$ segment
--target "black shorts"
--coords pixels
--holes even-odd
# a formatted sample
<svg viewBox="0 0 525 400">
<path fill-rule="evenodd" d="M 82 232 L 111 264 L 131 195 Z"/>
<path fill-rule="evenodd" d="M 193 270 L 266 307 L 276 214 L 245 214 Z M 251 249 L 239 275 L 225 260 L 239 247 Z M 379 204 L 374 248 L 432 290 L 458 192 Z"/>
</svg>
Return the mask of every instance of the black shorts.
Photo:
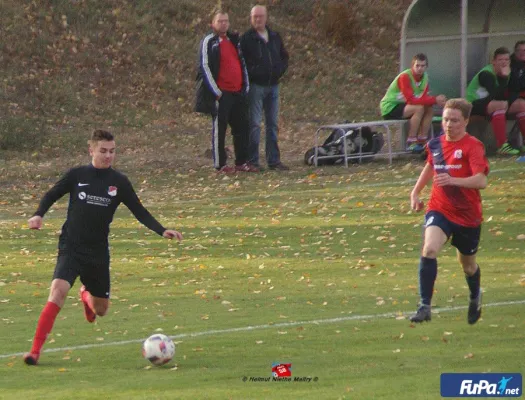
<svg viewBox="0 0 525 400">
<path fill-rule="evenodd" d="M 492 101 L 488 98 L 483 98 L 485 99 L 480 99 L 472 101 L 472 108 L 471 115 L 484 116 L 488 116 L 487 113 L 487 108 L 488 104 Z"/>
<path fill-rule="evenodd" d="M 103 298 L 109 298 L 110 294 L 110 269 L 109 271 L 110 262 L 109 249 L 105 248 L 95 249 L 84 249 L 72 248 L 63 244 L 59 244 L 59 248 L 55 270 L 53 275 L 53 279 L 62 279 L 68 281 L 72 287 L 77 277 L 80 277 L 81 282 L 85 285 L 86 288 L 93 296 Z"/>
<path fill-rule="evenodd" d="M 465 227 L 454 223 L 450 221 L 441 213 L 434 211 L 429 211 L 425 216 L 425 227 L 432 226 L 436 226 L 442 229 L 442 230 L 446 235 L 448 240 L 452 235 L 451 245 L 457 248 L 457 249 L 461 254 L 469 256 L 477 253 L 480 240 L 481 226 L 475 227 Z"/>
<path fill-rule="evenodd" d="M 383 119 L 388 120 L 395 120 L 406 119 L 402 116 L 404 115 L 404 110 L 406 105 L 405 103 L 401 103 L 397 105 L 390 112 L 382 117 Z"/>
</svg>

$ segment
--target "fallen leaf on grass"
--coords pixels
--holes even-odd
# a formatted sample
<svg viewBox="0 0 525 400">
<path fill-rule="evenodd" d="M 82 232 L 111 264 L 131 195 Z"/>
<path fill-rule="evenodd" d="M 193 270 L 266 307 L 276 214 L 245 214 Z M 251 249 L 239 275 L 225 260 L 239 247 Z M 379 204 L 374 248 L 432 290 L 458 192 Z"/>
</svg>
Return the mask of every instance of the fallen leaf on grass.
<svg viewBox="0 0 525 400">
<path fill-rule="evenodd" d="M 401 332 L 400 335 L 392 337 L 394 338 L 392 339 L 402 339 L 404 337 L 404 333 Z"/>
</svg>

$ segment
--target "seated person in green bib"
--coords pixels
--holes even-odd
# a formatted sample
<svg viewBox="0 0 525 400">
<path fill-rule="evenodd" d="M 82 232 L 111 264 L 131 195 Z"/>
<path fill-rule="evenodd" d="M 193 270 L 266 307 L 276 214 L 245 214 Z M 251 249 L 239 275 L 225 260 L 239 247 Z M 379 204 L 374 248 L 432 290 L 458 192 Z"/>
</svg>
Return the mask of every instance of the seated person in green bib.
<svg viewBox="0 0 525 400">
<path fill-rule="evenodd" d="M 510 51 L 505 47 L 499 47 L 494 52 L 492 62 L 484 67 L 476 74 L 467 87 L 467 100 L 473 104 L 472 115 L 487 116 L 490 120 L 498 148 L 497 153 L 501 155 L 517 155 L 521 152 L 508 143 L 507 138 L 506 126 L 507 114 L 515 114 L 519 115 L 523 112 L 521 101 L 515 101 L 516 99 L 509 100 L 510 60 Z"/>
<path fill-rule="evenodd" d="M 409 129 L 406 146 L 406 150 L 416 153 L 424 152 L 424 145 L 428 138 L 428 134 L 433 116 L 433 105 L 437 104 L 438 106 L 443 107 L 447 99 L 445 95 L 430 96 L 429 91 L 429 80 L 426 70 L 428 66 L 428 59 L 425 54 L 419 53 L 414 56 L 411 64 L 411 68 L 404 71 L 399 74 L 390 85 L 380 103 L 380 111 L 383 119 L 389 120 L 402 119 L 409 119 Z"/>
</svg>

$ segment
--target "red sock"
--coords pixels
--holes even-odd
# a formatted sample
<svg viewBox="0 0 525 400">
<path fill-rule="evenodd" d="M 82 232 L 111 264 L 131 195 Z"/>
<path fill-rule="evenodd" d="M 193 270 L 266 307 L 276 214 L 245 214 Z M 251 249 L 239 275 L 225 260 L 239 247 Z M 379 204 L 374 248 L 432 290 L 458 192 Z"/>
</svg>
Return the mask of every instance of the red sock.
<svg viewBox="0 0 525 400">
<path fill-rule="evenodd" d="M 506 110 L 499 110 L 492 113 L 491 118 L 491 123 L 494 134 L 496 139 L 497 147 L 501 147 L 507 140 L 506 133 Z"/>
<path fill-rule="evenodd" d="M 525 112 L 521 112 L 516 115 L 516 117 L 518 120 L 519 128 L 523 138 L 525 139 Z"/>
<path fill-rule="evenodd" d="M 36 354 L 40 354 L 42 348 L 46 340 L 48 335 L 51 331 L 54 323 L 57 316 L 60 311 L 60 307 L 56 304 L 48 301 L 45 306 L 40 315 L 37 326 L 32 346 L 31 353 Z"/>
</svg>

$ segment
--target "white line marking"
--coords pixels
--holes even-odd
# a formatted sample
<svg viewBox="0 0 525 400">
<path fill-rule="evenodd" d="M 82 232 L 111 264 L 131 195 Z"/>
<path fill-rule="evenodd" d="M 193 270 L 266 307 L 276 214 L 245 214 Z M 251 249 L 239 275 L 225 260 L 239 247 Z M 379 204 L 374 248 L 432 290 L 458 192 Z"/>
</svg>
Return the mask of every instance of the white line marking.
<svg viewBox="0 0 525 400">
<path fill-rule="evenodd" d="M 189 333 L 185 333 L 169 336 L 173 339 L 191 338 L 195 337 L 244 332 L 275 328 L 279 328 L 292 327 L 302 325 L 322 325 L 350 321 L 389 318 L 400 316 L 406 316 L 414 312 L 410 312 L 393 312 L 380 314 L 360 315 L 306 321 L 288 322 L 240 327 L 236 328 L 220 329 Z M 43 353 L 52 353 L 73 350 L 79 350 L 103 347 L 124 345 L 143 342 L 146 338 L 106 343 L 97 343 L 49 349 L 44 350 Z M 525 300 L 519 300 L 517 301 L 510 301 L 485 304 L 482 307 L 495 307 L 525 304 Z M 467 309 L 468 305 L 433 309 L 434 313 L 441 313 Z M 13 353 L 9 354 L 0 355 L 0 359 L 21 356 L 25 353 Z"/>
</svg>

